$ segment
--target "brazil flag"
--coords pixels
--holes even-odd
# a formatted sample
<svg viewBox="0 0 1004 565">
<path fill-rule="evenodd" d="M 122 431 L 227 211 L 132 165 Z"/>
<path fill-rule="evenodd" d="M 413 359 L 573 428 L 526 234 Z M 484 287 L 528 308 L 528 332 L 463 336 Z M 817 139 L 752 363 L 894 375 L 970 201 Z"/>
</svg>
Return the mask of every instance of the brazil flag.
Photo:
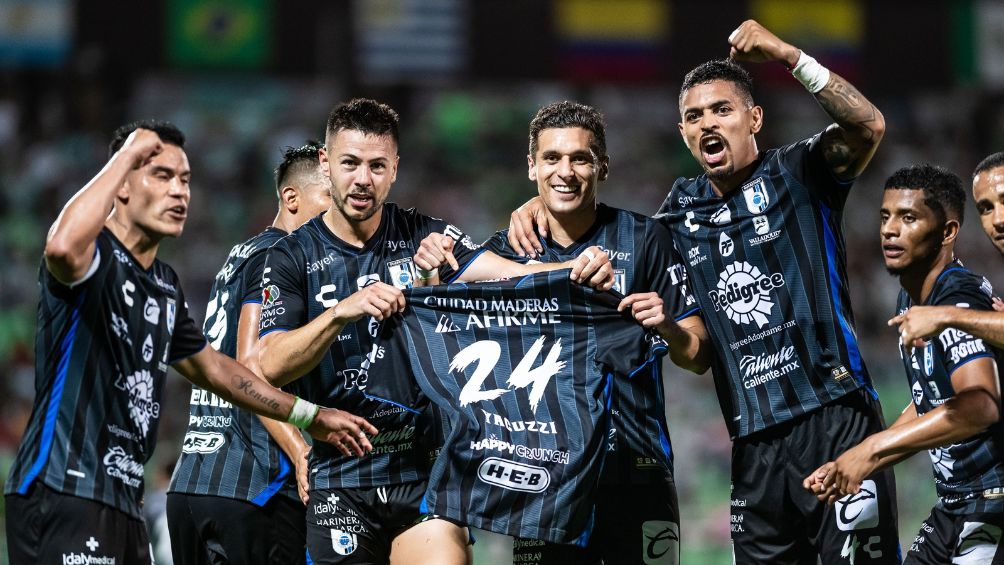
<svg viewBox="0 0 1004 565">
<path fill-rule="evenodd" d="M 271 50 L 271 36 L 272 0 L 168 0 L 167 49 L 169 61 L 175 66 L 187 68 L 219 68 L 256 69 L 265 66 L 269 61 Z"/>
</svg>

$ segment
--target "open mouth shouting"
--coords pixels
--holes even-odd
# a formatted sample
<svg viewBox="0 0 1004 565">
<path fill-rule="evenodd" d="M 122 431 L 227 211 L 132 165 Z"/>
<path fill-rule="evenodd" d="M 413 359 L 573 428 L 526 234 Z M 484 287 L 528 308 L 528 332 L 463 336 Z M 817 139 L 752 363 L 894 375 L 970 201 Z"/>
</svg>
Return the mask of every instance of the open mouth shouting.
<svg viewBox="0 0 1004 565">
<path fill-rule="evenodd" d="M 702 157 L 705 163 L 711 168 L 717 167 L 724 161 L 726 154 L 726 144 L 724 138 L 717 134 L 707 134 L 701 138 L 700 145 Z"/>
<path fill-rule="evenodd" d="M 187 214 L 187 206 L 180 204 L 175 206 L 171 207 L 166 210 L 166 213 L 169 218 L 175 221 L 185 221 Z"/>
</svg>

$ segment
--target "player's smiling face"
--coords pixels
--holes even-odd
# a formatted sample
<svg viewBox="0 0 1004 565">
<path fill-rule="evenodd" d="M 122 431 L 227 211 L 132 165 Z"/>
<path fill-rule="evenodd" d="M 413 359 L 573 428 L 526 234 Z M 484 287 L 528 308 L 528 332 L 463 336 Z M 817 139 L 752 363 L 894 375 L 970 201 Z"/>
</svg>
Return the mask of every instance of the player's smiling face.
<svg viewBox="0 0 1004 565">
<path fill-rule="evenodd" d="M 151 159 L 140 168 L 129 173 L 126 181 L 119 192 L 120 206 L 128 221 L 145 232 L 153 239 L 181 236 L 185 223 L 191 194 L 189 186 L 191 175 L 188 159 L 183 149 L 175 145 L 165 143 L 163 151 Z"/>
<path fill-rule="evenodd" d="M 926 276 L 941 250 L 945 226 L 938 214 L 924 203 L 924 190 L 890 188 L 885 190 L 880 211 L 881 225 L 880 230 L 882 250 L 886 268 L 892 275 L 902 275 L 913 269 L 919 269 L 917 274 L 921 277 Z"/>
<path fill-rule="evenodd" d="M 973 179 L 973 194 L 983 230 L 1000 253 L 1004 256 L 1004 167 L 996 167 L 982 172 Z"/>
<path fill-rule="evenodd" d="M 608 158 L 596 154 L 594 137 L 591 131 L 578 127 L 544 129 L 538 134 L 536 155 L 528 156 L 528 178 L 537 183 L 539 193 L 547 209 L 553 214 L 565 214 L 592 210 L 595 206 L 597 184 L 607 176 Z"/>
<path fill-rule="evenodd" d="M 680 133 L 692 154 L 712 181 L 729 179 L 736 173 L 756 160 L 758 151 L 754 137 L 762 125 L 762 109 L 758 106 L 751 106 L 732 82 L 723 80 L 715 80 L 710 82 L 694 85 L 684 93 L 680 107 L 682 121 L 679 125 Z"/>
<path fill-rule="evenodd" d="M 333 210 L 350 222 L 357 223 L 366 222 L 381 210 L 396 176 L 398 163 L 397 144 L 390 135 L 374 135 L 355 130 L 341 130 L 333 137 L 329 137 L 327 146 L 318 153 L 322 170 L 330 178 Z"/>
</svg>

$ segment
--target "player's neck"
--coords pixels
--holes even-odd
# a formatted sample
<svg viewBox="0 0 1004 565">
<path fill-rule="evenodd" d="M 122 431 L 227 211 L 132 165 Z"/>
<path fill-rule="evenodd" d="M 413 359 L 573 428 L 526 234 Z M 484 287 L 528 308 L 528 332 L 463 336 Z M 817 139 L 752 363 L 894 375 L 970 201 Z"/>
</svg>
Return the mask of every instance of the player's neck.
<svg viewBox="0 0 1004 565">
<path fill-rule="evenodd" d="M 160 238 L 152 237 L 138 226 L 124 221 L 114 213 L 106 220 L 105 225 L 112 233 L 126 248 L 137 262 L 145 269 L 149 269 L 155 259 L 159 246 Z"/>
<path fill-rule="evenodd" d="M 376 233 L 380 226 L 384 206 L 380 206 L 370 218 L 360 221 L 353 221 L 331 207 L 323 216 L 323 221 L 336 237 L 349 244 L 358 247 L 363 247 Z"/>
<path fill-rule="evenodd" d="M 931 294 L 937 280 L 948 264 L 954 260 L 953 248 L 947 247 L 942 249 L 932 262 L 925 265 L 919 265 L 915 268 L 910 268 L 900 275 L 900 283 L 902 287 L 908 294 L 914 304 L 923 304 Z"/>
<path fill-rule="evenodd" d="M 272 223 L 272 227 L 279 229 L 289 234 L 305 222 L 298 222 L 297 217 L 284 210 L 280 210 Z"/>
<path fill-rule="evenodd" d="M 754 153 L 753 158 L 748 164 L 736 170 L 730 175 L 726 177 L 713 179 L 709 179 L 712 188 L 716 195 L 720 197 L 730 194 L 743 184 L 748 181 L 758 166 L 759 162 L 758 153 Z"/>
<path fill-rule="evenodd" d="M 567 247 L 586 234 L 596 221 L 597 214 L 595 202 L 593 206 L 567 213 L 557 213 L 547 210 L 549 233 L 550 239 L 563 247 Z"/>
</svg>

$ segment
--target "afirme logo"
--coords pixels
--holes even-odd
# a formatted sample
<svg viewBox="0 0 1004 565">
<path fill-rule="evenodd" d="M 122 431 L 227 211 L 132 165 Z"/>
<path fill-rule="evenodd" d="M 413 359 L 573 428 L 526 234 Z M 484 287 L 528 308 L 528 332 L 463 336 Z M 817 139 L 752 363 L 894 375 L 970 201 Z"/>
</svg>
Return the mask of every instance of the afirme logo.
<svg viewBox="0 0 1004 565">
<path fill-rule="evenodd" d="M 785 284 L 783 273 L 764 274 L 756 267 L 744 261 L 737 261 L 726 267 L 720 275 L 717 289 L 709 292 L 715 311 L 723 310 L 735 324 L 745 324 L 756 323 L 761 329 L 769 323 L 768 317 L 774 304 L 770 299 L 770 291 Z"/>
<path fill-rule="evenodd" d="M 530 492 L 542 492 L 549 486 L 550 476 L 547 470 L 540 467 L 513 462 L 498 458 L 492 457 L 486 459 L 479 465 L 478 476 L 481 481 L 511 490 Z"/>
</svg>

